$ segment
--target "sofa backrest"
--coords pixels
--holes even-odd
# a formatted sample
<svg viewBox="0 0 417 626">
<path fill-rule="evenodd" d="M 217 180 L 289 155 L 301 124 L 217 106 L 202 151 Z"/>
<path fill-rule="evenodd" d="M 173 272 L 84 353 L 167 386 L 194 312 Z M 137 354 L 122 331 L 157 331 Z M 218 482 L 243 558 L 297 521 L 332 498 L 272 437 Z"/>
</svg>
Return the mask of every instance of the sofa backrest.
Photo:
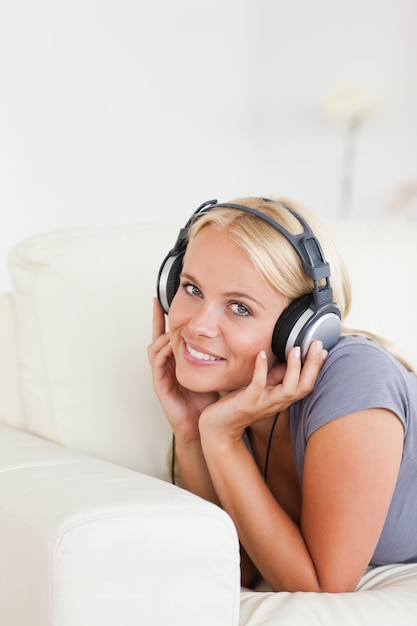
<svg viewBox="0 0 417 626">
<path fill-rule="evenodd" d="M 39 235 L 16 246 L 8 259 L 14 287 L 14 307 L 17 325 L 17 345 L 20 393 L 26 430 L 71 448 L 87 452 L 139 471 L 163 478 L 168 476 L 167 456 L 172 434 L 154 395 L 146 350 L 151 340 L 152 299 L 155 294 L 156 276 L 162 260 L 174 243 L 180 223 L 152 222 L 127 225 L 66 230 Z M 414 269 L 417 265 L 416 237 L 417 223 L 337 221 L 327 223 L 350 271 L 354 295 L 352 311 L 348 320 L 351 326 L 365 328 L 390 338 L 406 357 L 417 367 L 417 338 L 414 323 L 417 300 L 417 289 L 414 284 Z"/>
<path fill-rule="evenodd" d="M 4 293 L 0 295 L 0 423 L 17 428 L 24 428 L 24 421 L 20 399 L 18 376 L 17 360 L 16 327 L 13 304 L 13 298 L 11 293 Z"/>
<path fill-rule="evenodd" d="M 139 471 L 163 478 L 167 476 L 167 455 L 172 434 L 155 398 L 147 358 L 147 347 L 151 340 L 152 298 L 155 294 L 157 272 L 163 257 L 172 246 L 178 227 L 172 224 L 145 224 L 68 230 L 43 234 L 18 244 L 9 256 L 9 265 L 14 287 L 14 300 L 16 313 L 20 387 L 26 430 L 71 448 L 87 452 Z"/>
</svg>

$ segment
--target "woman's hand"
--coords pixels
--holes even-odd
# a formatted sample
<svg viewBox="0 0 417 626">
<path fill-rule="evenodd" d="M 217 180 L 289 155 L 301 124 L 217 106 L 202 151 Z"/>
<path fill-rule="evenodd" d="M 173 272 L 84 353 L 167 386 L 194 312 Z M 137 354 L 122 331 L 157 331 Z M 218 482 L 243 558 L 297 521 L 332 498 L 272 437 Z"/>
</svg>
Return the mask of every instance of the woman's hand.
<svg viewBox="0 0 417 626">
<path fill-rule="evenodd" d="M 175 373 L 175 361 L 172 351 L 169 334 L 165 328 L 165 317 L 157 299 L 155 297 L 153 312 L 153 327 L 152 342 L 148 348 L 148 358 L 152 369 L 153 383 L 155 391 L 168 420 L 177 438 L 186 441 L 198 440 L 200 436 L 198 426 L 198 421 L 203 410 L 218 399 L 218 393 L 197 393 L 187 390 L 178 383 Z"/>
<path fill-rule="evenodd" d="M 287 364 L 280 364 L 273 367 L 268 372 L 268 364 L 265 352 L 259 353 L 256 360 L 252 381 L 247 387 L 227 394 L 204 410 L 200 420 L 200 432 L 206 431 L 239 439 L 246 428 L 256 422 L 275 415 L 309 394 L 312 390 L 326 358 L 327 354 L 320 341 L 315 341 L 310 347 L 305 363 L 301 368 L 300 349 L 296 347 L 290 351 Z"/>
</svg>

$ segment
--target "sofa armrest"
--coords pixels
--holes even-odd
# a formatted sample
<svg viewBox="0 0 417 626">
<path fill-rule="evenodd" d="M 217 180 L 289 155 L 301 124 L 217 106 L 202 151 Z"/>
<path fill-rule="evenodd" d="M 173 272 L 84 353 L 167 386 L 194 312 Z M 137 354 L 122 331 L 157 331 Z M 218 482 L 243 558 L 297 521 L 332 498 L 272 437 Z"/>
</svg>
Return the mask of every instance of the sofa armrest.
<svg viewBox="0 0 417 626">
<path fill-rule="evenodd" d="M 0 623 L 12 626 L 113 626 L 117 624 L 133 625 L 208 626 L 231 626 L 237 624 L 239 605 L 239 554 L 237 536 L 230 518 L 221 509 L 163 481 L 84 455 L 71 452 L 57 445 L 10 428 L 0 427 Z"/>
</svg>

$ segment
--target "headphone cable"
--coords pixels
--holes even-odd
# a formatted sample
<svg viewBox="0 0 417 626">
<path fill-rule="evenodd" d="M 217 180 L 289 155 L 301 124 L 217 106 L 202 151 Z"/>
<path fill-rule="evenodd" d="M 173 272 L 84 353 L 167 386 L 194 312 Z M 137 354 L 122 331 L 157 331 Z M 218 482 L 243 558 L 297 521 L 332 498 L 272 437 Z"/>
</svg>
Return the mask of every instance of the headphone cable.
<svg viewBox="0 0 417 626">
<path fill-rule="evenodd" d="M 267 477 L 269 461 L 270 454 L 272 443 L 273 434 L 280 414 L 280 412 L 278 412 L 275 416 L 271 428 L 269 435 L 265 459 L 264 473 L 263 476 L 265 483 L 267 483 Z"/>
<path fill-rule="evenodd" d="M 171 465 L 171 483 L 176 486 L 175 473 L 175 461 L 176 453 L 175 446 L 176 442 L 175 439 L 175 435 L 173 432 L 172 436 Z"/>
</svg>

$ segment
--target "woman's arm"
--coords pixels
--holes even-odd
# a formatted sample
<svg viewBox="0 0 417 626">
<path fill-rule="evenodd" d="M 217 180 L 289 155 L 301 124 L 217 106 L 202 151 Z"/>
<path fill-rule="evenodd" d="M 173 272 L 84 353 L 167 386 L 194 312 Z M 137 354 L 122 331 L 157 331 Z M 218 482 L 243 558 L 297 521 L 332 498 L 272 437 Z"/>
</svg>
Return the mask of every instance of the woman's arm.
<svg viewBox="0 0 417 626">
<path fill-rule="evenodd" d="M 257 367 L 252 385 L 240 403 L 238 396 L 220 401 L 203 412 L 200 421 L 200 430 L 202 447 L 213 484 L 222 506 L 233 518 L 242 544 L 259 571 L 275 590 L 300 591 L 353 591 L 371 558 L 383 527 L 398 475 L 403 445 L 403 426 L 392 412 L 382 409 L 371 409 L 344 416 L 320 428 L 311 436 L 307 446 L 303 478 L 301 524 L 295 523 L 278 503 L 265 483 L 255 462 L 242 440 L 242 425 L 247 423 L 249 410 L 260 416 L 265 394 L 261 392 L 261 368 Z M 289 395 L 294 394 L 294 380 L 290 385 Z"/>
<path fill-rule="evenodd" d="M 176 440 L 175 451 L 177 464 L 181 487 L 207 500 L 216 504 L 220 504 L 220 502 L 213 485 L 202 449 L 200 440 L 187 441 Z"/>
<path fill-rule="evenodd" d="M 343 417 L 320 428 L 308 441 L 303 481 L 301 527 L 297 526 L 279 505 L 264 482 L 256 465 L 243 442 L 215 436 L 206 425 L 203 434 L 203 448 L 213 482 L 222 504 L 236 524 L 241 542 L 261 573 L 274 590 L 344 592 L 353 591 L 370 560 L 382 530 L 398 475 L 403 443 L 403 428 L 397 417 L 388 410 L 372 409 Z"/>
<path fill-rule="evenodd" d="M 220 440 L 206 432 L 202 432 L 203 447 L 212 480 L 223 507 L 231 516 L 236 526 L 240 540 L 248 555 L 259 571 L 275 591 L 287 590 L 292 591 L 319 591 L 320 589 L 313 562 L 308 553 L 307 547 L 300 530 L 279 505 L 267 487 L 253 458 L 242 441 Z"/>
<path fill-rule="evenodd" d="M 304 470 L 301 528 L 316 569 L 318 578 L 323 589 L 337 592 L 354 590 L 359 580 L 370 561 L 379 539 L 388 511 L 398 476 L 402 456 L 404 432 L 402 424 L 395 414 L 385 409 L 371 409 L 348 415 L 329 423 L 316 431 L 311 437 L 307 445 Z"/>
</svg>

